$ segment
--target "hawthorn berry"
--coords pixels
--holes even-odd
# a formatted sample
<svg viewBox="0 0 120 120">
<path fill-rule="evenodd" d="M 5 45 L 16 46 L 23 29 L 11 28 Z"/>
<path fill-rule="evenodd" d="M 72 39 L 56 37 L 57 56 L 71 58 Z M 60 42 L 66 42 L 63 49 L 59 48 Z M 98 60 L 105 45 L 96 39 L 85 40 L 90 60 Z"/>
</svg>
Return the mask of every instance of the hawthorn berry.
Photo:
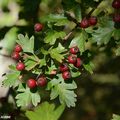
<svg viewBox="0 0 120 120">
<path fill-rule="evenodd" d="M 120 22 L 120 14 L 114 14 L 113 19 L 114 22 Z"/>
<path fill-rule="evenodd" d="M 93 26 L 97 24 L 97 17 L 93 16 L 92 15 L 89 19 L 89 25 Z"/>
<path fill-rule="evenodd" d="M 21 71 L 25 69 L 25 66 L 23 62 L 18 62 L 16 66 L 16 69 L 19 71 Z"/>
<path fill-rule="evenodd" d="M 27 82 L 27 86 L 32 89 L 36 87 L 37 86 L 36 82 L 37 81 L 33 79 L 29 79 Z"/>
<path fill-rule="evenodd" d="M 37 81 L 37 85 L 41 87 L 43 87 L 47 84 L 47 80 L 46 77 L 42 76 L 38 78 Z"/>
<path fill-rule="evenodd" d="M 15 52 L 21 52 L 22 51 L 22 47 L 18 44 L 17 44 L 14 49 Z"/>
<path fill-rule="evenodd" d="M 64 80 L 66 80 L 71 78 L 71 73 L 68 71 L 66 71 L 62 73 L 62 76 Z"/>
<path fill-rule="evenodd" d="M 76 46 L 71 48 L 70 49 L 70 53 L 75 54 L 77 54 L 79 52 L 79 48 Z"/>
<path fill-rule="evenodd" d="M 67 64 L 65 63 L 64 63 L 60 65 L 60 71 L 63 72 L 69 70 L 69 68 Z"/>
<path fill-rule="evenodd" d="M 77 58 L 75 55 L 72 55 L 68 56 L 68 62 L 72 64 L 74 64 L 76 62 Z"/>
<path fill-rule="evenodd" d="M 119 9 L 120 7 L 120 0 L 114 0 L 112 3 L 112 7 L 116 9 Z"/>
<path fill-rule="evenodd" d="M 82 28 L 86 28 L 89 27 L 89 22 L 87 18 L 86 18 L 82 19 L 82 20 L 80 24 L 80 27 Z"/>
<path fill-rule="evenodd" d="M 19 53 L 14 51 L 15 52 L 13 52 L 11 57 L 15 60 L 19 60 L 20 58 L 20 54 Z"/>
<path fill-rule="evenodd" d="M 77 60 L 75 64 L 73 65 L 78 68 L 81 66 L 82 62 L 80 58 L 77 58 Z"/>
<path fill-rule="evenodd" d="M 34 26 L 34 28 L 35 32 L 39 32 L 43 29 L 43 25 L 40 23 L 36 23 Z"/>
</svg>

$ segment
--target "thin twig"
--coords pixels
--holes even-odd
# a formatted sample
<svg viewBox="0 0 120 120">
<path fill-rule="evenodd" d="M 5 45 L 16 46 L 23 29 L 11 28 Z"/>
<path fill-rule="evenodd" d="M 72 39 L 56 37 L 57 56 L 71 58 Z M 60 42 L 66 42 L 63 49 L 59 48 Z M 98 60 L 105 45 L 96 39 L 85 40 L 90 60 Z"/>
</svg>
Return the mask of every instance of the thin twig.
<svg viewBox="0 0 120 120">
<path fill-rule="evenodd" d="M 72 35 L 73 31 L 70 32 L 65 36 L 63 40 L 65 40 L 65 41 Z"/>
</svg>

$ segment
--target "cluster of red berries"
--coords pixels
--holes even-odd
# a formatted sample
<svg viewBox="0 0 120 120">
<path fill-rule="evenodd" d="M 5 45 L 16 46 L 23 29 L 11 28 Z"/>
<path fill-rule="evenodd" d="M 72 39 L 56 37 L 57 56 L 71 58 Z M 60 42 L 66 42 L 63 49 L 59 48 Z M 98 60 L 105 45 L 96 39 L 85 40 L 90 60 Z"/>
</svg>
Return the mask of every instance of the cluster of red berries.
<svg viewBox="0 0 120 120">
<path fill-rule="evenodd" d="M 113 21 L 116 23 L 120 23 L 120 14 L 118 10 L 119 8 L 120 10 L 120 0 L 114 0 L 112 3 L 112 7 L 116 10 L 117 10 L 115 14 L 113 16 Z"/>
<path fill-rule="evenodd" d="M 47 81 L 46 77 L 42 76 L 40 77 L 36 80 L 31 78 L 27 80 L 27 86 L 31 89 L 33 89 L 37 87 L 37 86 L 42 87 L 46 86 L 47 82 Z"/>
<path fill-rule="evenodd" d="M 80 67 L 82 63 L 80 58 L 77 58 L 77 53 L 79 52 L 79 48 L 76 46 L 71 48 L 70 49 L 70 53 L 71 53 L 68 57 L 67 59 L 68 63 L 72 64 L 76 67 L 79 68 Z M 68 64 L 66 63 L 62 63 L 60 66 L 60 71 L 62 72 L 62 76 L 64 80 L 67 80 L 71 78 L 71 74 L 69 70 Z"/>
<path fill-rule="evenodd" d="M 12 54 L 12 58 L 18 61 L 19 59 L 20 61 L 21 57 L 22 47 L 18 44 L 17 44 L 14 49 L 13 53 Z M 19 61 L 16 66 L 16 69 L 19 71 L 21 71 L 25 69 L 25 66 L 23 62 Z"/>
<path fill-rule="evenodd" d="M 86 17 L 82 19 L 81 24 L 80 22 L 80 27 L 83 28 L 87 28 L 91 26 L 95 26 L 97 23 L 97 17 L 93 16 L 89 17 L 91 18 L 86 18 Z"/>
<path fill-rule="evenodd" d="M 17 44 L 14 49 L 13 53 L 12 54 L 12 58 L 16 60 L 19 60 L 21 58 L 20 53 L 22 51 L 22 47 L 21 46 Z"/>
<path fill-rule="evenodd" d="M 17 44 L 14 49 L 14 50 L 12 54 L 12 58 L 18 61 L 19 60 L 19 61 L 16 66 L 16 68 L 18 71 L 22 71 L 25 70 L 25 64 L 22 62 L 20 60 L 22 58 L 20 53 L 22 52 L 22 47 L 21 46 Z M 46 85 L 47 83 L 46 77 L 42 76 L 38 78 L 36 82 L 36 80 L 31 78 L 32 79 L 28 79 L 27 84 L 28 87 L 32 89 L 38 86 L 42 87 Z"/>
</svg>

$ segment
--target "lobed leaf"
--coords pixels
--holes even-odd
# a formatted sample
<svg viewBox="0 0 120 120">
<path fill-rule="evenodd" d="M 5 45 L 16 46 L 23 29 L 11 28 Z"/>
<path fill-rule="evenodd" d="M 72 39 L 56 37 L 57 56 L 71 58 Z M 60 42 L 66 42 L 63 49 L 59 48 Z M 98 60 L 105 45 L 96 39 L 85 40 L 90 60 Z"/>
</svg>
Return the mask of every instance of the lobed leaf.
<svg viewBox="0 0 120 120">
<path fill-rule="evenodd" d="M 30 39 L 27 35 L 25 36 L 21 34 L 19 34 L 18 37 L 17 43 L 20 44 L 24 52 L 33 53 L 34 53 L 34 38 L 33 35 Z"/>
<path fill-rule="evenodd" d="M 113 118 L 110 120 L 120 120 L 120 116 L 115 114 L 113 114 Z"/>
<path fill-rule="evenodd" d="M 29 71 L 30 70 L 32 69 L 39 64 L 40 64 L 40 61 L 38 57 L 34 55 L 29 56 L 29 55 L 26 54 L 25 60 L 25 64 L 26 68 L 25 69 Z"/>
<path fill-rule="evenodd" d="M 39 106 L 34 109 L 34 111 L 28 111 L 27 110 L 26 115 L 29 119 L 30 120 L 58 120 L 61 115 L 63 112 L 65 108 L 65 106 L 63 105 L 61 105 L 58 107 L 56 109 L 54 104 L 50 104 L 47 102 L 45 102 L 39 105 Z"/>
<path fill-rule="evenodd" d="M 56 97 L 60 97 L 59 98 L 61 104 L 65 104 L 69 107 L 75 107 L 76 97 L 77 97 L 73 90 L 77 88 L 77 86 L 75 82 L 73 80 L 73 82 L 68 84 L 64 82 L 63 78 L 62 78 L 60 75 L 58 79 L 54 78 L 53 80 L 48 83 L 47 89 L 50 90 L 51 90 L 50 99 L 52 100 L 56 98 Z"/>
<path fill-rule="evenodd" d="M 78 46 L 79 50 L 80 50 L 81 54 L 85 51 L 85 43 L 88 37 L 87 33 L 83 30 L 82 32 L 76 34 L 76 36 L 71 42 L 69 47 L 76 46 Z"/>
<path fill-rule="evenodd" d="M 18 100 L 16 102 L 18 107 L 24 106 L 23 107 L 27 106 L 32 102 L 33 105 L 36 106 L 37 106 L 41 99 L 39 94 L 37 93 L 39 92 L 34 92 L 34 93 L 30 91 L 30 89 L 26 86 L 24 84 L 20 84 L 20 86 L 19 86 L 17 91 L 21 93 L 18 93 L 16 97 L 14 97 Z"/>
<path fill-rule="evenodd" d="M 66 33 L 65 35 L 65 32 L 61 31 L 62 32 L 53 31 L 49 31 L 47 34 L 47 35 L 44 40 L 45 40 L 45 43 L 49 43 L 51 45 L 55 44 L 55 43 L 58 38 L 62 38 L 61 39 L 65 37 Z"/>
<path fill-rule="evenodd" d="M 5 80 L 3 80 L 3 85 L 6 87 L 12 87 L 17 85 L 17 80 L 18 80 L 20 75 L 20 71 L 17 71 L 15 66 L 11 65 L 9 67 L 11 70 L 11 72 L 7 74 Z"/>
<path fill-rule="evenodd" d="M 62 62 L 62 61 L 64 58 L 64 54 L 61 54 L 67 50 L 59 43 L 58 47 L 51 49 L 48 50 L 51 57 L 52 58 L 58 61 L 58 62 Z"/>
</svg>

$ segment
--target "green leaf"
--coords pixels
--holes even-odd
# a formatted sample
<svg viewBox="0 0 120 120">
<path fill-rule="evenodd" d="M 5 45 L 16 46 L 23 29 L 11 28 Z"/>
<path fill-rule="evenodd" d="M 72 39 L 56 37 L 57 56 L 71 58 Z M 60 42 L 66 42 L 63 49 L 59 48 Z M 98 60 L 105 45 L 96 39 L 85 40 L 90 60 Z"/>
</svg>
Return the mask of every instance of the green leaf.
<svg viewBox="0 0 120 120">
<path fill-rule="evenodd" d="M 56 48 L 51 49 L 51 48 L 48 50 L 51 57 L 59 62 L 63 62 L 62 61 L 64 58 L 64 54 L 61 54 L 67 50 L 59 43 L 58 47 Z"/>
<path fill-rule="evenodd" d="M 41 48 L 41 52 L 45 55 L 49 54 L 49 52 L 43 48 Z"/>
<path fill-rule="evenodd" d="M 77 71 L 73 72 L 71 69 L 71 73 L 72 77 L 73 78 L 77 77 L 81 75 L 81 72 Z"/>
<path fill-rule="evenodd" d="M 120 116 L 115 114 L 113 114 L 113 118 L 110 120 L 120 120 Z"/>
<path fill-rule="evenodd" d="M 117 48 L 115 52 L 116 54 L 116 56 L 120 56 L 120 47 L 118 48 Z"/>
<path fill-rule="evenodd" d="M 40 67 L 45 66 L 46 66 L 46 61 L 43 57 L 43 59 L 40 59 Z"/>
<path fill-rule="evenodd" d="M 62 32 L 53 31 L 49 31 L 47 34 L 47 35 L 44 40 L 45 40 L 45 43 L 49 43 L 51 45 L 55 44 L 55 43 L 58 38 L 62 38 L 60 39 L 64 38 L 66 34 L 65 33 L 65 32 L 60 31 Z"/>
<path fill-rule="evenodd" d="M 48 66 L 48 71 L 47 69 L 46 74 L 51 74 L 52 71 L 57 69 L 55 65 L 53 63 L 49 68 Z"/>
<path fill-rule="evenodd" d="M 59 99 L 61 104 L 65 104 L 69 107 L 75 107 L 76 97 L 76 95 L 73 90 L 77 88 L 77 86 L 75 82 L 73 80 L 73 82 L 68 84 L 64 82 L 63 78 L 59 75 L 59 78 L 58 79 L 54 78 L 53 80 L 48 83 L 47 89 L 50 90 L 51 90 L 50 99 L 52 100 L 59 96 Z"/>
<path fill-rule="evenodd" d="M 50 104 L 47 102 L 45 102 L 39 105 L 39 106 L 34 109 L 34 111 L 28 111 L 27 110 L 26 115 L 29 119 L 30 120 L 58 120 L 61 115 L 63 112 L 65 108 L 65 106 L 63 105 L 61 105 L 58 107 L 56 109 L 54 104 Z"/>
<path fill-rule="evenodd" d="M 34 106 L 37 106 L 40 101 L 40 95 L 37 93 L 31 93 L 31 99 Z"/>
<path fill-rule="evenodd" d="M 50 22 L 54 23 L 54 25 L 58 26 L 62 26 L 68 24 L 69 23 L 69 19 L 68 21 L 67 19 L 63 14 L 59 15 L 61 14 L 51 14 L 42 18 L 41 19 L 42 22 Z"/>
<path fill-rule="evenodd" d="M 18 29 L 14 27 L 10 29 L 5 35 L 4 39 L 2 40 L 3 44 L 3 46 L 7 51 L 10 55 L 14 47 L 17 37 L 17 33 Z"/>
<path fill-rule="evenodd" d="M 120 38 L 120 29 L 115 29 L 113 33 L 113 36 L 115 40 L 119 40 Z"/>
<path fill-rule="evenodd" d="M 18 107 L 22 106 L 25 107 L 27 106 L 32 102 L 33 105 L 36 106 L 37 106 L 41 99 L 40 100 L 40 95 L 36 92 L 32 93 L 28 87 L 23 84 L 20 84 L 20 85 L 17 91 L 21 93 L 18 93 L 16 97 L 14 97 L 18 100 L 16 102 Z"/>
<path fill-rule="evenodd" d="M 9 68 L 11 69 L 11 72 L 7 74 L 5 80 L 3 80 L 3 85 L 6 87 L 10 87 L 18 85 L 17 84 L 17 80 L 18 80 L 20 75 L 20 71 L 17 71 L 15 66 L 11 65 Z"/>
<path fill-rule="evenodd" d="M 81 33 L 77 33 L 76 36 L 71 42 L 69 47 L 76 46 L 78 46 L 79 50 L 80 50 L 81 54 L 85 51 L 85 41 L 86 41 L 88 37 L 87 33 L 83 30 Z"/>
<path fill-rule="evenodd" d="M 34 55 L 30 56 L 26 54 L 25 61 L 26 70 L 28 70 L 28 71 L 32 69 L 39 64 L 40 64 L 40 61 L 38 57 Z"/>
<path fill-rule="evenodd" d="M 25 36 L 21 34 L 19 34 L 18 37 L 17 43 L 20 44 L 24 52 L 34 53 L 34 37 L 32 36 L 29 40 L 29 37 L 27 35 Z"/>
<path fill-rule="evenodd" d="M 93 74 L 93 72 L 94 64 L 91 62 L 90 62 L 86 64 L 83 64 L 84 68 L 89 72 L 92 74 Z"/>
<path fill-rule="evenodd" d="M 71 0 L 67 1 L 66 0 L 62 0 L 62 5 L 64 9 L 64 10 L 68 11 L 72 9 L 76 6 L 76 1 L 75 0 Z"/>
<path fill-rule="evenodd" d="M 74 8 L 75 18 L 78 20 L 76 21 L 81 21 L 82 20 L 81 9 L 79 4 L 77 4 Z"/>
<path fill-rule="evenodd" d="M 107 44 L 110 40 L 114 31 L 114 23 L 112 21 L 108 21 L 105 25 L 105 22 L 102 26 L 98 27 L 98 29 L 93 31 L 92 35 L 92 39 L 95 43 L 96 41 L 98 45 L 105 44 Z"/>
</svg>

